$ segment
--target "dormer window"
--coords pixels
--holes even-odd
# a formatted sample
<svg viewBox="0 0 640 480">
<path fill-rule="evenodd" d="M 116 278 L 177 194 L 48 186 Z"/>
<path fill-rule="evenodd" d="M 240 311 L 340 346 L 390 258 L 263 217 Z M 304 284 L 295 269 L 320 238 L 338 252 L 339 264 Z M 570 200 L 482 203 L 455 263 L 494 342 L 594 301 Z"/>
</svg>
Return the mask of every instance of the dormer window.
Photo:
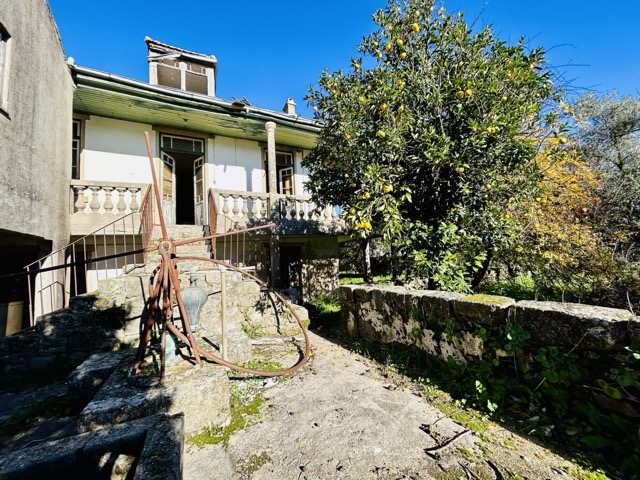
<svg viewBox="0 0 640 480">
<path fill-rule="evenodd" d="M 149 50 L 148 60 L 150 65 L 150 84 L 155 85 L 160 85 L 200 94 L 215 96 L 215 82 L 217 63 L 215 56 L 209 56 L 187 51 L 158 42 L 147 37 L 145 40 Z"/>
</svg>

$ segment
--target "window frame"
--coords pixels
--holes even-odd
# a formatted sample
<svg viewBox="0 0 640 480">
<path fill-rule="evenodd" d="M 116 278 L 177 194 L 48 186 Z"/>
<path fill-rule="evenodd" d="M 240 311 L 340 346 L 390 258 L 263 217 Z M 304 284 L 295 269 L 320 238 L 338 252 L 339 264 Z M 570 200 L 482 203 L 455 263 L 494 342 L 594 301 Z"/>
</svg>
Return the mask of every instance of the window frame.
<svg viewBox="0 0 640 480">
<path fill-rule="evenodd" d="M 285 148 L 277 147 L 275 152 L 276 170 L 276 182 L 277 194 L 295 196 L 296 194 L 296 188 L 295 181 L 297 172 L 296 165 L 296 156 L 294 151 Z M 281 171 L 289 168 L 292 170 L 291 177 L 291 194 L 282 193 L 283 185 L 281 185 Z M 269 192 L 269 180 L 268 150 L 265 146 L 263 149 L 263 157 L 266 186 L 265 191 Z M 278 156 L 285 156 L 290 158 L 290 163 L 288 162 L 278 161 Z"/>
<path fill-rule="evenodd" d="M 72 151 L 71 174 L 71 179 L 82 179 L 81 162 L 81 157 L 83 149 L 83 136 L 84 121 L 79 118 L 72 118 Z"/>
<path fill-rule="evenodd" d="M 8 85 L 10 62 L 10 56 L 12 37 L 1 22 L 0 25 L 0 112 L 9 118 L 8 111 L 8 94 L 9 90 Z"/>
</svg>

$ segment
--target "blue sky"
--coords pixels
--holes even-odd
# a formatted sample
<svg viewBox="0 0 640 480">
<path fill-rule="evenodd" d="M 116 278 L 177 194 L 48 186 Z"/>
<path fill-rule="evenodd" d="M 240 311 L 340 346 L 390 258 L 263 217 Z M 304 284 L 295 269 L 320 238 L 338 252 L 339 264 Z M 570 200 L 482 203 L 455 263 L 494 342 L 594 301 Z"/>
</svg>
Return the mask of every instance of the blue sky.
<svg viewBox="0 0 640 480">
<path fill-rule="evenodd" d="M 144 36 L 193 51 L 216 55 L 219 64 L 217 95 L 222 98 L 245 97 L 254 105 L 279 111 L 289 96 L 298 103 L 298 112 L 309 117 L 312 113 L 303 99 L 310 84 L 315 84 L 323 68 L 332 71 L 348 67 L 350 56 L 356 56 L 356 44 L 375 28 L 370 14 L 386 5 L 386 0 L 324 0 L 320 2 L 305 0 L 260 1 L 254 0 L 182 0 L 178 2 L 163 0 L 111 0 L 107 2 L 72 0 L 49 0 L 67 55 L 75 58 L 77 64 L 145 81 L 149 79 Z M 524 34 L 532 47 L 541 46 L 547 50 L 549 63 L 560 70 L 578 93 L 586 89 L 602 92 L 613 90 L 625 95 L 640 95 L 640 2 L 636 0 L 617 0 L 608 2 L 589 0 L 449 0 L 444 3 L 449 12 L 463 10 L 467 19 L 481 26 L 491 24 L 499 38 L 515 43 Z"/>
</svg>

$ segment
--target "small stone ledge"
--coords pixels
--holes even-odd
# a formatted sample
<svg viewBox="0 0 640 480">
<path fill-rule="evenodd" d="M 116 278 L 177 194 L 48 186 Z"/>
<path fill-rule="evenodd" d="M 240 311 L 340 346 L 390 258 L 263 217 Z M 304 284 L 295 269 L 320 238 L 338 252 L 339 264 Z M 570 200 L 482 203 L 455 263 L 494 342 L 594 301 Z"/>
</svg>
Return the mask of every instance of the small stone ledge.
<svg viewBox="0 0 640 480">
<path fill-rule="evenodd" d="M 27 478 L 110 478 L 111 472 L 104 470 L 113 464 L 101 462 L 104 457 L 115 458 L 120 455 L 126 455 L 134 457 L 138 460 L 135 474 L 126 478 L 179 480 L 182 476 L 183 428 L 183 415 L 179 414 L 174 416 L 157 415 L 105 428 L 100 431 L 85 433 L 24 448 L 0 457 L 0 477 L 4 480 L 21 480 Z M 160 476 L 153 472 L 161 472 Z"/>
<path fill-rule="evenodd" d="M 579 304 L 552 302 L 521 301 L 516 304 L 515 321 L 531 333 L 532 340 L 546 345 L 567 347 L 579 350 L 598 350 L 602 351 L 621 350 L 630 343 L 630 328 L 632 324 L 637 325 L 638 321 L 631 313 L 624 310 Z"/>
<path fill-rule="evenodd" d="M 158 374 L 154 370 L 143 373 L 142 368 L 139 376 L 130 376 L 130 362 L 122 362 L 100 389 L 92 401 L 80 413 L 78 421 L 78 429 L 82 432 L 97 430 L 116 423 L 121 423 L 161 413 L 171 414 L 185 412 L 184 429 L 189 433 L 210 425 L 223 425 L 228 423 L 230 418 L 229 401 L 229 380 L 224 368 L 208 364 L 201 368 L 196 367 L 187 361 L 179 360 L 175 366 L 167 367 L 164 385 L 160 385 Z"/>
<path fill-rule="evenodd" d="M 628 330 L 630 339 L 630 343 L 633 345 L 640 346 L 640 317 L 635 317 L 629 321 L 628 326 Z"/>
<path fill-rule="evenodd" d="M 182 414 L 177 414 L 163 422 L 157 424 L 155 428 L 148 433 L 133 480 L 153 480 L 182 479 L 182 462 L 184 443 L 184 418 Z"/>
<path fill-rule="evenodd" d="M 125 357 L 133 357 L 134 350 L 123 350 L 116 352 L 109 352 L 99 353 L 92 355 L 80 365 L 69 375 L 68 382 L 68 389 L 69 399 L 73 406 L 83 405 L 93 398 L 104 383 L 115 370 Z"/>
<path fill-rule="evenodd" d="M 445 319 L 454 316 L 453 302 L 463 297 L 463 295 L 456 293 L 431 290 L 413 292 L 408 298 L 409 306 L 414 306 L 422 310 L 426 318 L 427 327 L 433 319 Z"/>
<path fill-rule="evenodd" d="M 469 295 L 453 300 L 453 307 L 454 313 L 457 317 L 465 319 L 471 322 L 483 325 L 490 326 L 505 324 L 509 316 L 511 308 L 517 303 L 512 299 L 507 297 L 486 295 Z"/>
</svg>

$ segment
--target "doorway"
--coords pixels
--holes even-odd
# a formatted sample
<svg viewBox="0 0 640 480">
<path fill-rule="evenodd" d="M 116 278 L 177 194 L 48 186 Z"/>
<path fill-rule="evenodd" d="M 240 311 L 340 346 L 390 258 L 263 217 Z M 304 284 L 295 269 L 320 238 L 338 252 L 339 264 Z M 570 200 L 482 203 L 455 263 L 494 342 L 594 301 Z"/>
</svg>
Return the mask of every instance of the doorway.
<svg viewBox="0 0 640 480">
<path fill-rule="evenodd" d="M 203 225 L 205 223 L 204 180 L 204 140 L 166 135 L 162 135 L 161 143 L 162 176 L 161 187 L 162 208 L 167 224 L 196 225 Z"/>
</svg>

